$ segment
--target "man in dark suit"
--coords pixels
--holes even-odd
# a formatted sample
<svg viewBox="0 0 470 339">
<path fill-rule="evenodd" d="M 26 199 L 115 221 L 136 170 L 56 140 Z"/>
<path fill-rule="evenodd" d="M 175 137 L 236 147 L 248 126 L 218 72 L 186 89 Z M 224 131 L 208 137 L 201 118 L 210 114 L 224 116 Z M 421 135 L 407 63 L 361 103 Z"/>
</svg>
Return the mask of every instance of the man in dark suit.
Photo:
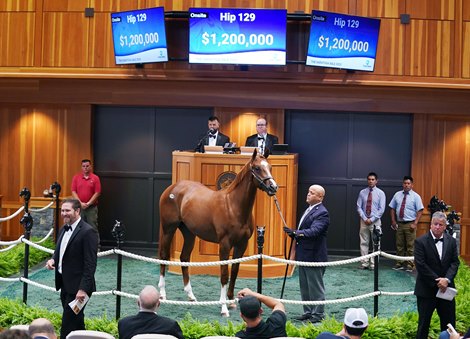
<svg viewBox="0 0 470 339">
<path fill-rule="evenodd" d="M 157 315 L 156 312 L 160 304 L 160 294 L 154 286 L 146 285 L 140 293 L 138 301 L 139 311 L 138 315 L 129 316 L 121 319 L 118 323 L 119 339 L 129 339 L 138 334 L 163 334 L 172 335 L 178 338 L 184 339 L 180 326 L 176 321 L 169 318 Z"/>
<path fill-rule="evenodd" d="M 284 226 L 284 231 L 292 238 L 296 240 L 296 261 L 315 262 L 324 262 L 328 261 L 327 252 L 327 233 L 330 221 L 328 211 L 322 203 L 325 193 L 324 187 L 318 185 L 311 185 L 309 189 L 306 200 L 309 205 L 300 220 L 298 230 L 292 230 Z M 313 267 L 299 266 L 299 282 L 302 301 L 320 301 L 325 300 L 325 290 L 323 280 L 323 276 L 325 271 L 325 267 Z M 324 319 L 324 305 L 303 305 L 304 314 L 294 319 L 315 323 Z"/>
<path fill-rule="evenodd" d="M 60 337 L 65 338 L 73 330 L 85 330 L 84 315 L 84 307 L 76 314 L 68 304 L 73 301 L 77 300 L 82 303 L 86 303 L 86 299 L 96 290 L 94 275 L 96 270 L 97 260 L 98 237 L 95 229 L 80 218 L 80 201 L 76 199 L 65 199 L 62 204 L 61 209 L 61 214 L 65 224 L 60 231 L 58 237 L 57 246 L 52 259 L 48 260 L 45 267 L 51 270 L 55 269 L 55 281 L 56 289 L 61 290 L 60 295 L 63 308 L 62 323 Z"/>
<path fill-rule="evenodd" d="M 415 247 L 414 252 L 417 275 L 415 289 L 414 293 L 417 298 L 417 305 L 419 317 L 416 339 L 427 339 L 431 318 L 435 308 L 440 318 L 440 323 L 441 331 L 445 331 L 449 322 L 455 327 L 455 299 L 449 300 L 436 297 L 438 290 L 445 293 L 448 287 L 455 288 L 454 279 L 458 270 L 459 262 L 456 242 L 454 238 L 445 232 L 447 219 L 445 213 L 441 212 L 435 212 L 432 217 L 430 228 L 429 232 L 415 240 Z"/>
<path fill-rule="evenodd" d="M 273 145 L 278 143 L 278 137 L 267 133 L 267 124 L 268 126 L 267 119 L 261 118 L 257 120 L 256 126 L 257 134 L 252 135 L 247 138 L 245 145 L 246 146 L 258 147 L 260 153 L 263 154 L 266 149 L 271 150 Z"/>
<path fill-rule="evenodd" d="M 211 116 L 208 120 L 208 126 L 209 130 L 207 134 L 201 138 L 196 148 L 196 152 L 203 152 L 204 148 L 203 147 L 204 145 L 213 146 L 224 146 L 225 144 L 230 142 L 230 138 L 219 131 L 220 125 L 219 119 L 215 116 Z"/>
</svg>

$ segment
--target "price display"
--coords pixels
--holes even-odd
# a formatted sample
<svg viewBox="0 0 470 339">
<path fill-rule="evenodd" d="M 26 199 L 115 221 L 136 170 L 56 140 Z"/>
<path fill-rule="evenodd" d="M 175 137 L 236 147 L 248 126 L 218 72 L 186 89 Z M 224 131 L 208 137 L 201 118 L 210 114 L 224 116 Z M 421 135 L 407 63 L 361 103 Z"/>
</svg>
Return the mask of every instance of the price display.
<svg viewBox="0 0 470 339">
<path fill-rule="evenodd" d="M 286 23 L 287 11 L 271 9 L 233 9 L 211 8 L 190 8 L 189 12 L 190 20 L 189 63 L 247 64 L 255 65 L 286 65 Z"/>
<path fill-rule="evenodd" d="M 116 64 L 148 63 L 151 62 L 163 62 L 168 61 L 164 16 L 164 7 L 158 7 L 156 8 L 144 9 L 125 12 L 112 13 L 111 17 L 115 57 Z"/>
<path fill-rule="evenodd" d="M 319 11 L 312 11 L 312 19 L 306 64 L 308 65 L 366 71 L 373 71 L 374 69 L 377 46 L 380 24 L 380 20 L 376 19 Z"/>
</svg>

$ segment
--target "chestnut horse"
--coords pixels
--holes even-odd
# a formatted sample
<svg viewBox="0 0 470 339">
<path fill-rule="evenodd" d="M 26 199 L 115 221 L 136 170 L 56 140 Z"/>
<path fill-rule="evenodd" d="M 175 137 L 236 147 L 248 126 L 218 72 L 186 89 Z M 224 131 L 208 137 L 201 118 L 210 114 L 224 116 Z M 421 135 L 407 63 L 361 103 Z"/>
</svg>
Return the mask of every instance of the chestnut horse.
<svg viewBox="0 0 470 339">
<path fill-rule="evenodd" d="M 271 174 L 271 166 L 266 159 L 268 154 L 262 155 L 255 150 L 250 160 L 237 175 L 233 182 L 227 188 L 217 191 L 211 190 L 199 182 L 189 181 L 180 181 L 168 187 L 163 193 L 160 199 L 160 219 L 161 223 L 160 246 L 160 259 L 169 261 L 171 243 L 177 228 L 181 231 L 184 241 L 180 257 L 181 262 L 188 262 L 195 243 L 196 236 L 203 240 L 219 244 L 219 260 L 228 260 L 231 249 L 233 248 L 233 259 L 242 257 L 247 247 L 248 242 L 253 233 L 252 209 L 254 204 L 257 188 L 266 192 L 269 196 L 273 196 L 277 191 L 278 187 Z M 221 290 L 220 301 L 225 302 L 228 298 L 233 300 L 235 283 L 239 269 L 239 264 L 232 264 L 230 283 L 227 291 L 226 286 L 228 282 L 228 265 L 221 265 L 220 272 Z M 196 301 L 189 279 L 188 267 L 182 267 L 184 288 L 189 300 Z M 166 298 L 165 283 L 165 273 L 166 265 L 161 264 L 160 271 L 159 287 L 162 300 Z M 227 305 L 223 302 L 221 312 L 222 316 L 229 316 Z"/>
</svg>

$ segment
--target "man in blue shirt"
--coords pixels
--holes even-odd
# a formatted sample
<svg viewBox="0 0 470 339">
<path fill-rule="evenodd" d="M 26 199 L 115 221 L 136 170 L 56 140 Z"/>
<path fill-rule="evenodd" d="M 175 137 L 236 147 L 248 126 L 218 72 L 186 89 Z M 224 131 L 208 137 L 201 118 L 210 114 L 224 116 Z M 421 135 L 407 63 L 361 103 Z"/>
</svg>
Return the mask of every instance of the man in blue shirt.
<svg viewBox="0 0 470 339">
<path fill-rule="evenodd" d="M 395 193 L 389 205 L 391 214 L 392 229 L 396 231 L 396 247 L 398 256 L 414 256 L 414 242 L 416 238 L 416 228 L 424 208 L 420 195 L 413 191 L 413 178 L 410 176 L 404 176 L 403 181 L 403 190 Z M 409 272 L 413 272 L 414 266 L 413 261 L 409 261 L 405 262 L 398 260 L 394 268 L 395 270 L 405 269 Z"/>
<path fill-rule="evenodd" d="M 361 256 L 367 255 L 369 251 L 369 245 L 375 226 L 381 233 L 381 218 L 385 210 L 386 202 L 385 193 L 377 187 L 378 177 L 376 173 L 370 172 L 367 177 L 368 187 L 360 191 L 357 201 L 357 209 L 360 219 L 360 230 L 359 234 L 360 240 L 360 246 Z M 364 259 L 363 260 L 360 268 L 365 269 L 374 269 L 374 258 Z"/>
</svg>

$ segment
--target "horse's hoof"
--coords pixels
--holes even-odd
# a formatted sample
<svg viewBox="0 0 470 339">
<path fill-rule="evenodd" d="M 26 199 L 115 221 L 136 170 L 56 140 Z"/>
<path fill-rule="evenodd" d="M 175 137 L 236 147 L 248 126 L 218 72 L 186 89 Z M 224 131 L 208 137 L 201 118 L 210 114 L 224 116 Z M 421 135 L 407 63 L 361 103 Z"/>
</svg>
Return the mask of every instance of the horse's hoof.
<svg viewBox="0 0 470 339">
<path fill-rule="evenodd" d="M 226 318 L 230 317 L 230 315 L 228 311 L 226 312 L 221 312 L 221 316 L 223 317 L 227 317 Z"/>
<path fill-rule="evenodd" d="M 162 300 L 166 300 L 166 295 L 160 295 L 160 298 L 158 299 Z"/>
<path fill-rule="evenodd" d="M 188 301 L 192 302 L 196 302 L 198 300 L 194 297 L 195 298 L 188 297 Z"/>
<path fill-rule="evenodd" d="M 237 307 L 236 303 L 229 303 L 228 306 L 229 309 L 236 309 Z"/>
</svg>

